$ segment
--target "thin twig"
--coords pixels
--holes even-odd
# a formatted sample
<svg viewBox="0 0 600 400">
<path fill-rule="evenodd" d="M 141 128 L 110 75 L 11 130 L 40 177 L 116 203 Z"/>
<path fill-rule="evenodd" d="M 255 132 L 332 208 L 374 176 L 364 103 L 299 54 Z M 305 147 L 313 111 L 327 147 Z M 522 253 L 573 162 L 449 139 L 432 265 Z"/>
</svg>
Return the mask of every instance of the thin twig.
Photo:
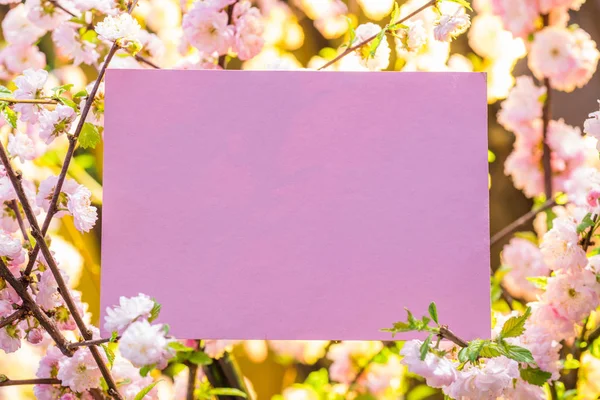
<svg viewBox="0 0 600 400">
<path fill-rule="evenodd" d="M 24 308 L 20 308 L 7 317 L 3 318 L 1 322 L 0 323 L 0 329 L 3 328 L 8 325 L 17 320 L 21 319 L 27 312 Z"/>
<path fill-rule="evenodd" d="M 11 200 L 10 205 L 13 210 L 22 234 L 26 242 L 29 243 L 29 236 L 28 236 L 26 227 L 25 227 L 23 219 L 16 200 Z"/>
<path fill-rule="evenodd" d="M 341 59 L 356 50 L 367 44 L 376 38 L 378 34 L 372 36 L 353 46 L 349 46 L 346 50 L 332 60 L 328 62 L 324 65 L 317 70 L 325 69 L 334 64 Z M 404 22 L 426 9 L 436 4 L 438 0 L 430 0 L 430 1 L 408 15 L 395 22 L 390 24 L 399 24 Z"/>
<path fill-rule="evenodd" d="M 73 352 L 68 347 L 68 342 L 56 325 L 36 303 L 26 288 L 21 284 L 19 280 L 15 278 L 2 259 L 0 257 L 0 276 L 10 285 L 11 285 L 23 301 L 24 307 L 31 311 L 40 324 L 54 341 L 63 354 L 67 356 L 72 356 Z"/>
<path fill-rule="evenodd" d="M 53 5 L 66 13 L 74 18 L 79 18 L 79 16 L 72 12 L 67 9 L 54 0 L 49 0 L 49 2 L 53 4 Z"/>
<path fill-rule="evenodd" d="M 519 229 L 523 225 L 535 218 L 536 215 L 554 206 L 558 203 L 553 199 L 549 199 L 543 204 L 539 207 L 530 211 L 519 218 L 492 236 L 490 243 L 492 246 L 496 244 L 507 236 L 513 233 Z"/>
<path fill-rule="evenodd" d="M 439 336 L 440 338 L 449 340 L 454 343 L 461 347 L 466 347 L 468 346 L 468 342 L 462 339 L 449 329 L 447 325 L 442 325 L 439 330 Z"/>
<path fill-rule="evenodd" d="M 111 338 L 100 338 L 102 339 L 97 339 L 81 341 L 77 342 L 70 343 L 69 346 L 71 348 L 83 347 L 96 346 L 102 344 L 111 342 Z M 120 339 L 120 335 L 115 338 L 115 341 L 118 341 Z"/>
<path fill-rule="evenodd" d="M 61 381 L 59 379 L 49 378 L 37 378 L 35 379 L 14 380 L 10 379 L 2 382 L 0 382 L 0 387 L 10 386 L 23 385 L 42 385 L 49 384 L 47 385 L 61 384 Z"/>
<path fill-rule="evenodd" d="M 146 64 L 155 69 L 161 69 L 159 66 L 146 58 L 137 54 L 133 57 L 135 57 L 135 59 L 145 64 Z"/>
</svg>

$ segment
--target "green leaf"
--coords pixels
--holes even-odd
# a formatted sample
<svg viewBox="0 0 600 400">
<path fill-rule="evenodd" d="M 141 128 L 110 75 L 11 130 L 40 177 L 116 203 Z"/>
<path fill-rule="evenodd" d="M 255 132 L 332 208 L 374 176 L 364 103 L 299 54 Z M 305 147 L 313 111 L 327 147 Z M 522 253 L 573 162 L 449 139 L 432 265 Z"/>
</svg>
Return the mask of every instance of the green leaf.
<svg viewBox="0 0 600 400">
<path fill-rule="evenodd" d="M 386 34 L 386 29 L 382 29 L 378 34 L 375 39 L 370 42 L 369 49 L 369 55 L 371 58 L 375 57 L 376 52 Z"/>
<path fill-rule="evenodd" d="M 7 123 L 13 128 L 16 129 L 17 127 L 17 116 L 14 110 L 12 110 L 9 106 L 5 106 L 3 107 L 2 108 L 2 114 Z"/>
<path fill-rule="evenodd" d="M 467 347 L 465 347 L 461 349 L 458 354 L 458 360 L 462 363 L 468 361 L 467 351 Z"/>
<path fill-rule="evenodd" d="M 588 213 L 583 219 L 581 223 L 577 226 L 577 233 L 581 234 L 582 233 L 588 228 L 594 226 L 595 222 L 592 218 L 592 214 Z"/>
<path fill-rule="evenodd" d="M 11 97 L 12 95 L 12 91 L 9 90 L 9 89 L 2 85 L 0 85 L 0 98 L 5 97 Z"/>
<path fill-rule="evenodd" d="M 78 110 L 78 106 L 75 102 L 70 99 L 64 97 L 58 96 L 53 98 L 55 98 L 55 99 L 64 105 L 65 105 L 72 108 L 72 109 L 76 111 Z"/>
<path fill-rule="evenodd" d="M 480 358 L 481 357 L 488 358 L 498 357 L 502 355 L 502 350 L 501 352 L 500 347 L 496 342 L 486 341 L 483 346 L 479 353 Z"/>
<path fill-rule="evenodd" d="M 504 342 L 502 346 L 498 346 L 498 349 L 501 350 L 502 354 L 507 357 L 519 362 L 530 363 L 534 363 L 535 361 L 530 351 L 529 350 L 519 346 L 509 344 Z"/>
<path fill-rule="evenodd" d="M 112 343 L 116 342 L 118 337 L 118 333 L 117 331 L 113 331 L 109 340 L 110 343 Z"/>
<path fill-rule="evenodd" d="M 0 374 L 0 383 L 8 381 L 9 379 L 6 375 L 2 374 Z"/>
<path fill-rule="evenodd" d="M 83 126 L 79 138 L 79 144 L 84 148 L 95 148 L 100 141 L 101 137 L 99 132 L 98 127 L 90 123 L 86 122 Z"/>
<path fill-rule="evenodd" d="M 529 306 L 526 311 L 523 315 L 519 316 L 512 317 L 505 322 L 503 326 L 499 336 L 502 338 L 517 337 L 523 333 L 525 329 L 525 323 L 527 319 L 531 313 L 531 309 Z"/>
<path fill-rule="evenodd" d="M 213 361 L 207 354 L 202 351 L 195 351 L 189 355 L 188 360 L 192 363 L 199 365 L 210 365 Z"/>
<path fill-rule="evenodd" d="M 392 12 L 390 16 L 390 25 L 393 24 L 394 24 L 399 20 L 400 14 L 400 8 L 397 1 L 393 3 L 394 4 Z"/>
<path fill-rule="evenodd" d="M 444 1 L 448 1 L 456 3 L 461 5 L 471 11 L 473 11 L 468 1 L 464 0 L 446 0 Z"/>
<path fill-rule="evenodd" d="M 580 366 L 580 361 L 571 357 L 565 360 L 564 361 L 563 365 L 563 369 L 567 370 L 578 369 Z"/>
<path fill-rule="evenodd" d="M 217 396 L 235 396 L 243 398 L 247 398 L 247 394 L 242 391 L 238 389 L 232 388 L 214 388 L 210 390 L 209 391 L 210 395 Z"/>
<path fill-rule="evenodd" d="M 520 375 L 523 380 L 531 384 L 538 386 L 542 386 L 551 378 L 552 374 L 548 372 L 542 370 L 538 368 L 527 367 L 520 369 Z"/>
<path fill-rule="evenodd" d="M 589 347 L 590 353 L 593 356 L 597 358 L 600 358 L 600 340 L 594 340 Z"/>
<path fill-rule="evenodd" d="M 107 345 L 103 344 L 101 346 L 103 349 L 106 355 L 108 360 L 109 368 L 112 369 L 115 359 L 115 355 L 114 353 Z"/>
<path fill-rule="evenodd" d="M 189 347 L 177 341 L 173 341 L 169 343 L 168 346 L 178 352 L 193 352 L 195 349 L 191 347 Z"/>
<path fill-rule="evenodd" d="M 325 386 L 329 384 L 329 376 L 327 368 L 321 368 L 320 370 L 311 372 L 303 383 L 307 385 L 318 391 L 322 391 Z"/>
<path fill-rule="evenodd" d="M 426 356 L 429 351 L 429 349 L 433 334 L 429 334 L 428 336 L 423 343 L 420 348 L 420 358 L 422 361 L 425 360 Z"/>
<path fill-rule="evenodd" d="M 485 340 L 481 340 L 477 339 L 479 340 L 474 340 L 470 342 L 466 349 L 466 358 L 473 363 L 474 362 L 476 361 L 479 356 L 481 351 L 485 344 Z"/>
<path fill-rule="evenodd" d="M 134 400 L 140 400 L 144 398 L 160 381 L 161 380 L 157 381 L 156 381 L 145 387 L 135 396 Z"/>
<path fill-rule="evenodd" d="M 422 400 L 427 399 L 431 397 L 439 391 L 426 385 L 422 384 L 415 387 L 406 395 L 406 400 Z"/>
<path fill-rule="evenodd" d="M 151 310 L 149 319 L 148 317 L 148 322 L 152 322 L 157 319 L 160 313 L 161 309 L 161 304 L 159 303 L 154 299 L 151 299 L 154 301 L 154 305 L 152 309 Z"/>
<path fill-rule="evenodd" d="M 146 377 L 150 371 L 152 371 L 156 366 L 156 364 L 150 364 L 152 365 L 147 365 L 141 368 L 139 372 L 142 377 Z"/>
<path fill-rule="evenodd" d="M 351 19 L 347 17 L 348 26 L 349 34 L 349 43 L 348 47 L 351 47 L 354 42 L 356 39 L 356 33 Z"/>
<path fill-rule="evenodd" d="M 72 84 L 67 84 L 52 88 L 52 90 L 55 94 L 55 96 L 59 96 L 63 93 L 70 90 L 74 85 Z"/>
<path fill-rule="evenodd" d="M 438 319 L 437 308 L 435 302 L 431 302 L 429 306 L 429 314 L 434 322 L 439 325 Z"/>
<path fill-rule="evenodd" d="M 548 280 L 548 277 L 542 276 L 538 276 L 540 277 L 526 277 L 526 279 L 532 283 L 536 288 L 544 290 L 546 289 Z"/>
</svg>

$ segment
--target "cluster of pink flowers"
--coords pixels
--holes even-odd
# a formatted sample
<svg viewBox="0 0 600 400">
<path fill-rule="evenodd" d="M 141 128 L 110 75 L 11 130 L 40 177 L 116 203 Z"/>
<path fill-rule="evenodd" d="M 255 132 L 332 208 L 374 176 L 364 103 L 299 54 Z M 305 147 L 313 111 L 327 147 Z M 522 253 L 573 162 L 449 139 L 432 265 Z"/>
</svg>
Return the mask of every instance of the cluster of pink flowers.
<svg viewBox="0 0 600 400">
<path fill-rule="evenodd" d="M 182 24 L 185 37 L 188 42 L 206 56 L 222 56 L 231 52 L 236 53 L 238 58 L 242 60 L 247 60 L 258 54 L 262 48 L 265 41 L 262 37 L 263 29 L 260 12 L 257 7 L 252 7 L 250 1 L 244 0 L 237 2 L 233 0 L 206 0 L 195 2 L 194 6 L 184 17 Z M 233 5 L 233 9 L 228 13 L 227 8 Z"/>
<path fill-rule="evenodd" d="M 505 169 L 506 174 L 512 176 L 515 186 L 520 189 L 529 197 L 534 197 L 544 192 L 544 177 L 542 165 L 542 157 L 543 151 L 542 144 L 543 136 L 542 109 L 545 93 L 545 88 L 537 87 L 530 77 L 523 76 L 518 78 L 515 86 L 511 91 L 507 99 L 502 104 L 497 120 L 508 130 L 512 131 L 516 138 L 513 151 L 506 160 Z M 584 165 L 586 158 L 586 147 L 579 128 L 568 125 L 562 120 L 549 122 L 547 137 L 547 143 L 551 151 L 551 165 L 554 192 L 564 191 L 566 181 L 570 179 L 573 171 Z"/>
</svg>

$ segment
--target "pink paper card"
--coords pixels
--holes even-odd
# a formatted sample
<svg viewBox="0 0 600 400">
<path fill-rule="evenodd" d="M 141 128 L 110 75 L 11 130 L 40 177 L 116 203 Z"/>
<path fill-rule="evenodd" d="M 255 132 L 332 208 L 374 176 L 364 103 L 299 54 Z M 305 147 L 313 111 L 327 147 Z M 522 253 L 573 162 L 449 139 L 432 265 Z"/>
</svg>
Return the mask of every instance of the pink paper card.
<svg viewBox="0 0 600 400">
<path fill-rule="evenodd" d="M 146 293 L 162 303 L 161 321 L 168 322 L 175 337 L 214 339 L 276 339 L 389 340 L 391 336 L 378 330 L 405 318 L 404 306 L 418 315 L 426 314 L 429 302 L 436 301 L 441 321 L 465 339 L 490 337 L 489 246 L 486 75 L 478 73 L 337 73 L 333 72 L 108 70 L 106 90 L 102 264 L 102 308 L 117 304 L 120 297 Z"/>
</svg>

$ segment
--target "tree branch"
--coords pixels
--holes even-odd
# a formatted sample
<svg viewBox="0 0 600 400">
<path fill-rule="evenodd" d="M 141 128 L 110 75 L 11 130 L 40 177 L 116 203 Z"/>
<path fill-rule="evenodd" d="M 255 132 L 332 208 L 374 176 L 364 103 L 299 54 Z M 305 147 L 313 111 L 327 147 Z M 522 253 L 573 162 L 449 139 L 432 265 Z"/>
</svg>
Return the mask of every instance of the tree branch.
<svg viewBox="0 0 600 400">
<path fill-rule="evenodd" d="M 15 216 L 17 220 L 20 229 L 25 241 L 29 244 L 29 236 L 28 236 L 26 227 L 25 227 L 23 219 L 16 200 L 12 200 L 10 203 L 10 207 L 12 208 L 15 213 Z"/>
<path fill-rule="evenodd" d="M 1 322 L 0 323 L 0 329 L 3 328 L 8 325 L 15 321 L 20 319 L 24 316 L 25 316 L 27 312 L 24 308 L 20 308 L 7 317 L 3 318 Z"/>
<path fill-rule="evenodd" d="M 317 70 L 322 70 L 327 68 L 354 51 L 369 43 L 377 37 L 377 34 L 372 36 L 353 46 L 349 46 L 346 50 L 332 60 L 328 62 L 324 65 Z M 404 22 L 426 9 L 436 4 L 438 0 L 430 0 L 430 1 L 411 13 L 407 16 L 397 21 L 391 24 L 399 24 Z"/>
<path fill-rule="evenodd" d="M 546 98 L 543 105 L 542 115 L 543 127 L 543 146 L 542 163 L 544 175 L 544 188 L 546 199 L 551 199 L 553 196 L 552 179 L 551 156 L 551 151 L 548 142 L 548 136 L 549 124 L 552 118 L 551 112 L 552 90 L 549 78 L 545 78 L 543 82 L 546 89 Z M 549 26 L 549 15 L 545 14 L 543 17 L 543 26 Z"/>
<path fill-rule="evenodd" d="M 515 232 L 523 225 L 535 218 L 536 215 L 544 211 L 557 205 L 556 201 L 554 199 L 550 199 L 543 204 L 539 207 L 535 209 L 530 211 L 522 216 L 492 236 L 490 243 L 492 246 L 496 244 L 506 237 Z"/>
<path fill-rule="evenodd" d="M 194 395 L 198 365 L 193 363 L 188 363 L 188 380 L 187 389 L 186 400 L 194 400 Z"/>
<path fill-rule="evenodd" d="M 2 259 L 0 257 L 0 275 L 7 283 L 11 285 L 23 301 L 23 306 L 32 312 L 35 317 L 53 340 L 64 355 L 68 356 L 72 356 L 73 352 L 68 347 L 68 343 L 66 339 L 55 324 L 35 302 L 25 287 L 21 284 L 19 280 L 15 278 Z"/>
<path fill-rule="evenodd" d="M 58 104 L 58 102 L 54 100 L 50 99 L 22 99 L 10 98 L 2 97 L 4 98 L 0 98 L 0 102 L 14 103 L 33 104 Z"/>
<path fill-rule="evenodd" d="M 87 340 L 76 342 L 71 343 L 70 342 L 69 347 L 73 349 L 75 348 L 82 347 L 96 346 L 102 344 L 111 342 L 111 338 L 102 338 L 100 339 Z M 114 340 L 119 340 L 121 336 L 116 336 L 118 337 Z"/>
<path fill-rule="evenodd" d="M 21 385 L 41 385 L 45 384 L 52 385 L 56 384 L 58 385 L 62 383 L 59 379 L 47 378 L 38 378 L 36 379 L 14 380 L 9 379 L 2 382 L 0 382 L 0 387 L 12 386 Z"/>
</svg>

